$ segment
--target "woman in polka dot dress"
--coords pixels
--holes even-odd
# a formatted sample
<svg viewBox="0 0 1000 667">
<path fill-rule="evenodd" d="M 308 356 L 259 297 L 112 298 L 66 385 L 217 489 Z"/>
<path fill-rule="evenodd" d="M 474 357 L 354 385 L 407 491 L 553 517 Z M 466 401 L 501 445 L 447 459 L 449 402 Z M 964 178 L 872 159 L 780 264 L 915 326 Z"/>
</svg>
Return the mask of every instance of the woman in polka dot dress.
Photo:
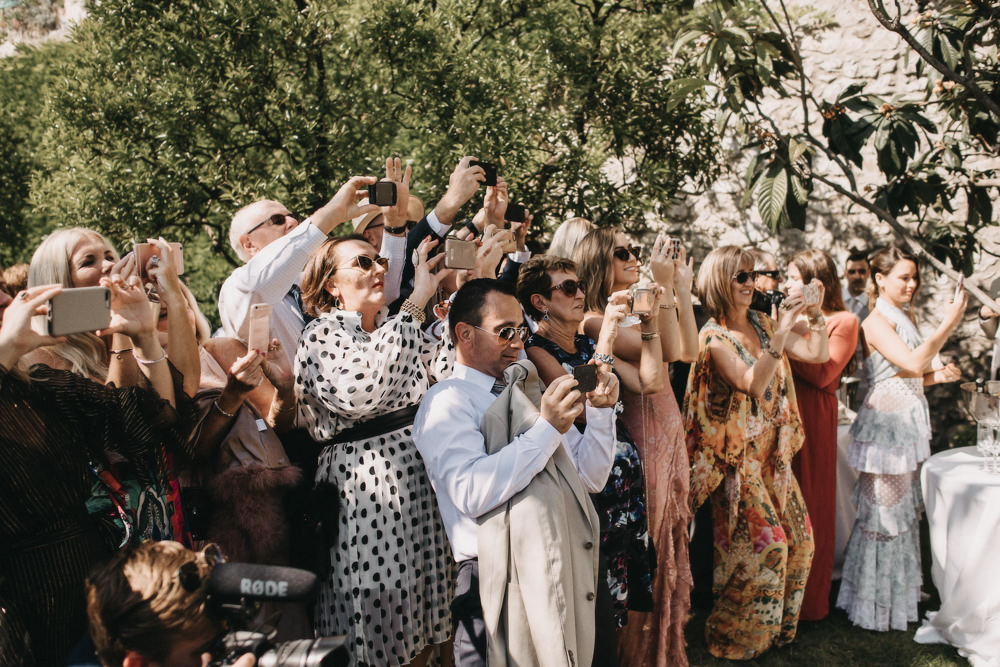
<svg viewBox="0 0 1000 667">
<path fill-rule="evenodd" d="M 452 575 L 450 553 L 433 490 L 411 436 L 412 416 L 429 385 L 441 344 L 422 333 L 423 307 L 436 290 L 440 277 L 430 271 L 444 255 L 426 259 L 433 242 L 426 241 L 417 249 L 414 290 L 397 315 L 386 318 L 384 289 L 385 261 L 360 235 L 328 239 L 308 262 L 301 285 L 305 309 L 317 317 L 304 329 L 296 357 L 296 391 L 302 416 L 312 437 L 323 445 L 315 481 L 336 484 L 340 497 L 338 534 L 330 549 L 331 574 L 321 587 L 316 610 L 316 629 L 319 635 L 350 635 L 355 665 L 424 665 L 433 646 L 449 640 Z"/>
</svg>

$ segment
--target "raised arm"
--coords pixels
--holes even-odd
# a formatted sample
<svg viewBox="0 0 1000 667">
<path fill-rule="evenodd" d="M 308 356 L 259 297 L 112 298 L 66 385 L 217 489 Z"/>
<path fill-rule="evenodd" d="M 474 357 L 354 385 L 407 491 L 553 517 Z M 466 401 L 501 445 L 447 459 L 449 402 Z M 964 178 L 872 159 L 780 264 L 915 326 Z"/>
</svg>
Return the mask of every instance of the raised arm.
<svg viewBox="0 0 1000 667">
<path fill-rule="evenodd" d="M 809 363 L 796 360 L 791 361 L 795 375 L 816 387 L 824 387 L 829 385 L 839 378 L 855 353 L 857 346 L 859 327 L 858 319 L 852 315 L 848 317 L 839 317 L 828 334 L 829 360 L 822 363 Z"/>
<path fill-rule="evenodd" d="M 911 350 L 898 335 L 894 325 L 880 313 L 876 311 L 866 318 L 862 327 L 869 350 L 876 350 L 890 362 L 901 369 L 901 374 L 911 377 L 920 377 L 930 370 L 931 363 L 963 316 L 967 302 L 967 297 L 963 289 L 958 300 L 946 306 L 944 318 L 935 330 L 922 344 Z"/>
</svg>

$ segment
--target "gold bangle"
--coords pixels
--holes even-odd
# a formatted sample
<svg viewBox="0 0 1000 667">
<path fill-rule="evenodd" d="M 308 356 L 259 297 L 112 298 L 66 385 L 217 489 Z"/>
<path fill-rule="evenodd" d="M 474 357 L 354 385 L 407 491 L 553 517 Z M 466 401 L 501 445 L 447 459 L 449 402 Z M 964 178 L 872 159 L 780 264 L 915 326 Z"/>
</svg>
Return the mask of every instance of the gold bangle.
<svg viewBox="0 0 1000 667">
<path fill-rule="evenodd" d="M 659 337 L 659 333 L 656 331 L 651 332 L 641 332 L 641 337 L 642 341 L 649 341 L 657 339 Z"/>
<path fill-rule="evenodd" d="M 425 323 L 426 315 L 423 310 L 414 304 L 411 300 L 407 298 L 400 304 L 400 312 L 404 312 L 410 314 L 412 318 L 421 324 Z"/>
<path fill-rule="evenodd" d="M 662 304 L 662 303 L 659 305 L 660 309 L 669 310 L 673 310 L 677 308 L 677 305 L 675 301 L 674 303 L 670 304 Z"/>
</svg>

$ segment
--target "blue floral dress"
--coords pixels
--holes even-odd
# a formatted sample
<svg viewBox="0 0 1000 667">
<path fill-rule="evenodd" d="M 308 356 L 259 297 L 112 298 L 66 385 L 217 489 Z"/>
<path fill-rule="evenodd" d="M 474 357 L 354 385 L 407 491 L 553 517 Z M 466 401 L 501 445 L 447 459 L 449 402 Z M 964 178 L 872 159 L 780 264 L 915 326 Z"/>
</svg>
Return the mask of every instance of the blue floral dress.
<svg viewBox="0 0 1000 667">
<path fill-rule="evenodd" d="M 617 440 L 613 465 L 605 489 L 591 496 L 601 521 L 600 550 L 608 566 L 607 580 L 614 606 L 614 613 L 619 628 L 627 624 L 627 610 L 648 612 L 653 610 L 652 581 L 656 561 L 653 546 L 648 533 L 644 475 L 638 451 L 621 418 L 616 418 Z M 576 353 L 567 352 L 553 342 L 535 333 L 526 341 L 526 347 L 539 347 L 553 356 L 569 374 L 575 366 L 587 364 L 595 352 L 595 341 L 584 335 L 575 336 Z"/>
</svg>

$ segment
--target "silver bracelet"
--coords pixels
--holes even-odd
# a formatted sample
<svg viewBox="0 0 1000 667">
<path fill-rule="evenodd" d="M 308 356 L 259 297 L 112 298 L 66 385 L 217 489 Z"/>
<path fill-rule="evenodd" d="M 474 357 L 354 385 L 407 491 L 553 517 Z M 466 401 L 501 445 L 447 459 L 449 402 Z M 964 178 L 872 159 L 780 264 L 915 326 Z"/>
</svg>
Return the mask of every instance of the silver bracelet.
<svg viewBox="0 0 1000 667">
<path fill-rule="evenodd" d="M 593 355 L 595 360 L 601 363 L 605 364 L 609 366 L 614 367 L 614 357 L 611 355 L 600 353 L 596 353 Z"/>
<path fill-rule="evenodd" d="M 167 359 L 167 355 L 164 350 L 161 357 L 154 360 L 145 360 L 139 357 L 140 356 L 133 351 L 133 356 L 136 362 L 143 365 L 150 365 L 158 363 Z"/>
<path fill-rule="evenodd" d="M 229 413 L 222 409 L 218 401 L 217 397 L 212 403 L 213 408 L 219 413 L 227 418 L 231 418 L 235 417 L 235 413 Z"/>
</svg>

